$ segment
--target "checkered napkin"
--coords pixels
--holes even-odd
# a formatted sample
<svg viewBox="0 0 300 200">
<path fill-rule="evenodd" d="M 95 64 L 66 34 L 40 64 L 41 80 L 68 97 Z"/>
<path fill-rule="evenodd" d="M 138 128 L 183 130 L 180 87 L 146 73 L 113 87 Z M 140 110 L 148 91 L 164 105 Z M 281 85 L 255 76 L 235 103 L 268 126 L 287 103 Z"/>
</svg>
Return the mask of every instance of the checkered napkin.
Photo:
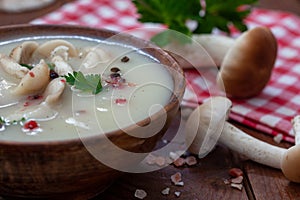
<svg viewBox="0 0 300 200">
<path fill-rule="evenodd" d="M 300 113 L 300 55 L 300 18 L 290 13 L 261 9 L 254 9 L 245 21 L 250 28 L 257 26 L 266 26 L 271 29 L 278 41 L 279 48 L 277 60 L 270 81 L 261 94 L 253 98 L 245 100 L 233 100 L 233 106 L 230 118 L 241 123 L 274 136 L 282 133 L 284 141 L 294 142 L 294 138 L 290 121 L 295 115 Z M 158 31 L 156 28 L 162 28 L 162 25 L 147 24 L 143 24 L 137 21 L 138 14 L 136 13 L 136 9 L 130 0 L 79 0 L 66 4 L 59 9 L 30 23 L 35 24 L 73 24 L 98 28 L 104 28 L 116 31 L 125 31 L 136 36 L 147 39 Z M 186 74 L 188 85 L 184 98 L 183 104 L 188 105 L 195 106 L 214 93 L 211 86 L 208 78 L 205 82 L 195 70 L 186 70 Z M 215 72 L 207 72 L 208 76 L 209 77 L 215 77 Z M 197 94 L 196 98 L 193 96 L 191 90 Z"/>
</svg>

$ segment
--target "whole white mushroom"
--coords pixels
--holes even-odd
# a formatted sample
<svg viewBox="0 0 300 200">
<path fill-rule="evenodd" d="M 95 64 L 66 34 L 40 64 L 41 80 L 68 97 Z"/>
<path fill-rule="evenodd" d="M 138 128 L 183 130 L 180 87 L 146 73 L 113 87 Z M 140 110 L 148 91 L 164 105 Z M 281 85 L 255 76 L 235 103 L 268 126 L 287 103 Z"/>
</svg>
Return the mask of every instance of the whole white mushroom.
<svg viewBox="0 0 300 200">
<path fill-rule="evenodd" d="M 218 119 L 218 118 L 212 116 L 217 115 L 223 116 L 229 113 L 229 107 L 219 105 L 227 105 L 230 100 L 225 97 L 212 97 L 194 110 L 188 119 L 186 125 L 186 138 L 187 142 L 192 142 L 189 150 L 193 153 L 200 154 L 200 158 L 209 153 L 213 149 L 217 142 L 226 146 L 230 149 L 254 161 L 274 168 L 281 169 L 286 178 L 294 182 L 300 183 L 300 145 L 297 144 L 291 148 L 287 149 L 272 145 L 257 139 L 249 135 L 236 127 L 225 121 L 223 121 L 223 117 Z M 210 126 L 220 132 L 209 131 Z M 206 152 L 200 151 L 203 150 L 202 146 L 206 146 Z M 222 108 L 217 110 L 210 109 L 214 107 Z M 217 128 L 213 126 L 219 126 Z M 198 132 L 195 134 L 195 130 Z M 207 144 L 206 141 L 210 141 Z"/>
</svg>

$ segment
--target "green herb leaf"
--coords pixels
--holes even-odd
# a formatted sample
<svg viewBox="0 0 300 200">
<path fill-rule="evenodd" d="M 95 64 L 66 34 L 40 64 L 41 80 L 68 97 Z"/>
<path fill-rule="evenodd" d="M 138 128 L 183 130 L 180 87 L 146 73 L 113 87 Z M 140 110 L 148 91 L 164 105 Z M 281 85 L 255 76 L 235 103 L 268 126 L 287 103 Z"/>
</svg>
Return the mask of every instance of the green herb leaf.
<svg viewBox="0 0 300 200">
<path fill-rule="evenodd" d="M 167 25 L 170 29 L 178 31 L 190 36 L 191 32 L 186 26 L 186 20 L 193 18 L 198 15 L 199 17 L 199 12 L 201 8 L 199 0 L 187 0 L 189 1 L 183 0 L 133 0 L 133 2 L 136 6 L 141 16 L 139 19 L 142 22 L 150 22 L 159 23 Z"/>
<path fill-rule="evenodd" d="M 63 76 L 66 78 L 67 83 L 68 83 L 75 86 L 75 88 L 86 92 L 90 92 L 93 94 L 97 94 L 102 91 L 101 76 L 98 74 L 91 74 L 85 75 L 81 72 L 80 71 L 76 72 L 74 70 L 73 74 L 70 74 L 70 72 L 67 76 Z"/>
<path fill-rule="evenodd" d="M 4 124 L 5 125 L 6 122 L 5 121 L 4 117 L 0 116 L 0 126 L 1 128 Z"/>
<path fill-rule="evenodd" d="M 210 33 L 214 28 L 218 28 L 223 31 L 229 33 L 229 25 L 233 25 L 241 31 L 246 31 L 247 27 L 244 23 L 244 18 L 250 13 L 251 9 L 250 5 L 255 4 L 258 0 L 242 0 L 238 1 L 234 0 L 228 0 L 225 2 L 222 0 L 207 0 L 206 5 L 205 14 L 202 19 L 199 23 L 197 29 L 193 32 L 198 33 L 204 33 L 202 32 Z"/>
<path fill-rule="evenodd" d="M 217 28 L 225 32 L 230 33 L 229 26 L 233 25 L 241 31 L 247 30 L 247 26 L 245 25 L 243 20 L 251 11 L 251 5 L 255 4 L 258 0 L 229 0 L 225 1 L 221 0 L 205 0 L 205 7 L 202 7 L 199 0 L 132 0 L 135 5 L 140 16 L 139 21 L 144 22 L 160 23 L 168 26 L 169 29 L 191 36 L 194 33 L 211 33 L 214 28 Z M 171 42 L 174 38 L 176 39 L 176 34 L 171 34 L 167 31 L 165 31 L 156 35 L 151 40 L 160 46 L 163 46 Z M 191 20 L 197 23 L 195 30 L 190 30 L 187 26 L 187 20 Z M 180 43 L 190 42 L 189 41 L 180 37 L 178 38 Z M 200 12 L 205 14 L 200 14 Z"/>
<path fill-rule="evenodd" d="M 53 63 L 47 63 L 48 67 L 50 70 L 54 70 L 55 68 L 55 64 Z"/>
<path fill-rule="evenodd" d="M 77 72 L 75 71 L 72 73 L 74 74 L 68 73 L 69 74 L 62 77 L 66 78 L 67 83 L 71 85 L 74 85 L 76 80 L 75 76 L 76 77 L 77 76 Z"/>
<path fill-rule="evenodd" d="M 151 38 L 151 41 L 155 43 L 160 46 L 163 46 L 167 45 L 167 44 L 175 41 L 181 43 L 179 44 L 184 44 L 192 42 L 191 37 L 186 37 L 188 36 L 179 32 L 168 29 L 164 31 L 161 31 L 163 32 L 157 34 Z"/>
<path fill-rule="evenodd" d="M 3 116 L 0 116 L 0 131 L 4 131 L 7 126 L 16 125 L 20 124 L 23 125 L 21 124 L 27 120 L 23 117 L 21 119 L 17 120 L 10 121 L 5 119 Z"/>
<path fill-rule="evenodd" d="M 20 65 L 29 69 L 30 71 L 33 67 L 33 66 L 26 64 L 21 63 Z"/>
</svg>

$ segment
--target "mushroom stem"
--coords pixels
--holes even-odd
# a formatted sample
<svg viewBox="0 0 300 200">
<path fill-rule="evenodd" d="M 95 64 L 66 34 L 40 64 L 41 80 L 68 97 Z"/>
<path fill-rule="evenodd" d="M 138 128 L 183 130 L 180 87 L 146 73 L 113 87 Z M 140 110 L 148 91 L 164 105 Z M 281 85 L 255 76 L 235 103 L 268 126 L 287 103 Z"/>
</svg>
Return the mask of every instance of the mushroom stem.
<svg viewBox="0 0 300 200">
<path fill-rule="evenodd" d="M 172 53 L 180 64 L 181 67 L 185 69 L 192 68 L 198 68 L 207 67 L 220 66 L 226 54 L 231 46 L 235 43 L 235 39 L 227 36 L 207 34 L 194 34 L 192 37 L 192 42 L 187 44 L 183 45 L 179 43 L 171 43 L 163 47 L 167 51 Z"/>
<path fill-rule="evenodd" d="M 220 143 L 226 146 L 230 149 L 241 154 L 254 161 L 274 168 L 281 169 L 281 159 L 282 155 L 286 152 L 286 149 L 272 145 L 257 139 L 245 133 L 241 130 L 227 122 L 225 122 L 224 127 L 219 139 Z"/>
<path fill-rule="evenodd" d="M 293 129 L 295 137 L 295 142 L 296 146 L 298 144 L 300 144 L 300 115 L 296 115 L 298 116 L 295 116 L 292 120 Z"/>
<path fill-rule="evenodd" d="M 283 148 L 266 143 L 251 136 L 227 122 L 223 123 L 223 118 L 219 118 L 211 117 L 217 113 L 221 115 L 229 111 L 229 108 L 225 106 L 223 109 L 214 110 L 210 109 L 216 106 L 219 108 L 223 108 L 217 105 L 223 104 L 229 101 L 231 101 L 225 97 L 212 97 L 194 110 L 188 119 L 186 125 L 186 135 L 187 141 L 191 141 L 193 139 L 191 146 L 194 145 L 193 149 L 201 149 L 203 145 L 208 145 L 204 142 L 209 138 L 213 138 L 216 142 L 212 142 L 208 143 L 210 146 L 206 148 L 206 155 L 212 149 L 218 140 L 222 144 L 226 146 L 230 149 L 245 156 L 254 161 L 274 168 L 281 169 L 285 177 L 289 180 L 295 182 L 300 183 L 300 145 L 296 145 L 288 149 Z M 216 126 L 223 126 L 221 133 L 215 134 L 214 131 L 209 131 L 209 128 L 212 124 Z M 198 112 L 202 109 L 202 113 Z"/>
</svg>

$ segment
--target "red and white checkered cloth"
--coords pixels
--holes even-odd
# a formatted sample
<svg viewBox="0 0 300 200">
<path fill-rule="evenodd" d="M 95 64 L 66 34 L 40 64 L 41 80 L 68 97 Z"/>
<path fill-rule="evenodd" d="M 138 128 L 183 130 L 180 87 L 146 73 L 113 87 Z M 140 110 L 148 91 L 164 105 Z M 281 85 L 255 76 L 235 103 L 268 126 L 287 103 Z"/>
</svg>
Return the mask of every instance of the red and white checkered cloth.
<svg viewBox="0 0 300 200">
<path fill-rule="evenodd" d="M 274 136 L 278 134 L 283 134 L 283 139 L 292 143 L 294 142 L 294 138 L 292 130 L 291 120 L 295 115 L 300 113 L 300 27 L 300 18 L 290 13 L 255 8 L 245 21 L 250 29 L 256 26 L 266 26 L 271 29 L 278 41 L 279 48 L 277 60 L 272 75 L 271 80 L 261 94 L 253 98 L 245 100 L 233 100 L 233 106 L 230 118 L 246 125 Z M 73 24 L 98 28 L 104 28 L 119 31 L 127 31 L 132 34 L 145 39 L 148 39 L 159 30 L 152 28 L 162 28 L 162 25 L 147 24 L 143 24 L 137 21 L 138 14 L 136 13 L 136 9 L 130 0 L 78 0 L 67 4 L 55 11 L 31 22 L 33 24 Z M 209 96 L 211 91 L 207 91 L 207 86 L 198 74 L 193 70 L 187 70 L 186 75 L 189 86 L 185 95 L 183 104 L 196 105 Z M 191 87 L 198 95 L 197 100 L 189 95 Z"/>
</svg>

